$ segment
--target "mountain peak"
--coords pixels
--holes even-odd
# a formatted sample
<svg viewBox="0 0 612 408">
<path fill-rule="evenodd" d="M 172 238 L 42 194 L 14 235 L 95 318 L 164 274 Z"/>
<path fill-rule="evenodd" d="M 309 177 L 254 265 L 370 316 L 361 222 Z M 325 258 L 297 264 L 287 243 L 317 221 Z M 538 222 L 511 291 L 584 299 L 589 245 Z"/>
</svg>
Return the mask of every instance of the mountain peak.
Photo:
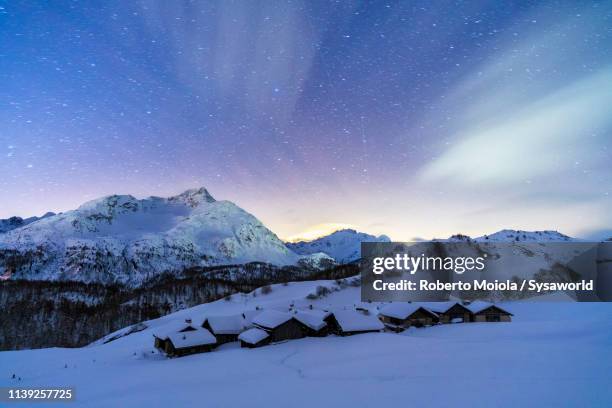
<svg viewBox="0 0 612 408">
<path fill-rule="evenodd" d="M 335 231 L 328 235 L 350 234 L 355 234 L 359 233 L 354 229 L 346 228 L 342 229 L 339 229 Z"/>
<path fill-rule="evenodd" d="M 158 275 L 166 273 L 180 273 L 186 269 L 199 266 L 234 265 L 252 262 L 264 262 L 279 266 L 296 264 L 302 258 L 287 249 L 282 241 L 253 216 L 229 201 L 215 201 L 205 188 L 187 190 L 176 197 L 138 199 L 128 195 L 112 195 L 88 202 L 76 209 L 24 228 L 0 234 L 0 276 L 8 269 L 12 279 L 69 280 L 88 282 L 117 283 L 136 286 Z M 33 255 L 23 255 L 15 263 L 11 257 L 14 252 Z M 320 265 L 321 256 L 309 260 Z M 21 224 L 19 219 L 10 222 Z"/>
<path fill-rule="evenodd" d="M 290 243 L 286 243 L 286 246 L 293 251 L 301 255 L 308 255 L 318 253 L 323 253 L 331 257 L 341 263 L 348 263 L 356 260 L 360 258 L 361 242 L 389 242 L 390 240 L 386 235 L 377 236 L 359 232 L 353 229 L 341 229 L 330 234 L 310 241 L 303 241 Z"/>
<path fill-rule="evenodd" d="M 172 201 L 184 203 L 191 207 L 195 207 L 204 202 L 211 203 L 216 201 L 204 187 L 189 189 L 180 194 L 176 196 L 171 197 L 167 200 Z"/>
<path fill-rule="evenodd" d="M 122 208 L 128 208 L 135 209 L 138 205 L 138 200 L 134 196 L 130 195 L 118 195 L 110 195 L 91 200 L 79 206 L 79 210 L 101 210 L 105 212 L 112 212 L 113 209 L 117 207 Z"/>
</svg>

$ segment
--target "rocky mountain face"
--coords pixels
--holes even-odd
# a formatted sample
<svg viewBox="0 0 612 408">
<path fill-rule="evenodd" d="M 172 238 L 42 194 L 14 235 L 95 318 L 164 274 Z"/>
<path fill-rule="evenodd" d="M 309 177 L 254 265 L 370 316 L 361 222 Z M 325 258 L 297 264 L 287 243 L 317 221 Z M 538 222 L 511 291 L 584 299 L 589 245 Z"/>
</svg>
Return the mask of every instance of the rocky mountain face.
<svg viewBox="0 0 612 408">
<path fill-rule="evenodd" d="M 20 217 L 15 216 L 7 219 L 0 219 L 0 234 L 10 231 L 14 229 L 19 228 L 39 220 L 55 215 L 56 214 L 52 212 L 48 212 L 41 217 L 31 217 L 24 219 Z"/>
<path fill-rule="evenodd" d="M 286 244 L 288 248 L 298 254 L 306 255 L 317 253 L 322 253 L 326 254 L 340 263 L 347 263 L 352 262 L 360 258 L 361 246 L 361 242 L 390 242 L 390 240 L 386 235 L 376 236 L 360 232 L 350 229 L 343 229 L 335 232 L 329 235 L 310 241 L 303 241 Z"/>
<path fill-rule="evenodd" d="M 152 197 L 140 200 L 128 195 L 113 195 L 86 203 L 75 210 L 43 218 L 0 234 L 0 276 L 5 279 L 51 280 L 91 282 L 137 286 L 163 273 L 180 271 L 190 267 L 235 264 L 261 261 L 281 266 L 295 264 L 301 261 L 313 265 L 319 257 L 309 257 L 305 260 L 287 248 L 282 241 L 256 218 L 229 201 L 217 201 L 203 187 L 168 198 Z"/>
</svg>

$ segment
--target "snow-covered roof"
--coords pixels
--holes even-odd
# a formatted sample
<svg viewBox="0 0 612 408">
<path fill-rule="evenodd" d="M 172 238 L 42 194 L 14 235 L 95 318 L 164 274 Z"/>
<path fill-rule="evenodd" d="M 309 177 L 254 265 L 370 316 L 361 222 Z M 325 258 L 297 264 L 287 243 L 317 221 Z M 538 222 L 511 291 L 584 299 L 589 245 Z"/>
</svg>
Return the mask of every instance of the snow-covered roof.
<svg viewBox="0 0 612 408">
<path fill-rule="evenodd" d="M 294 314 L 294 318 L 303 324 L 312 329 L 317 331 L 321 329 L 326 326 L 326 323 L 323 319 L 322 314 L 318 314 L 302 311 L 298 311 Z"/>
<path fill-rule="evenodd" d="M 479 300 L 477 300 L 470 303 L 462 303 L 457 301 L 435 302 L 430 302 L 420 303 L 420 305 L 427 309 L 439 314 L 447 312 L 451 308 L 456 305 L 462 306 L 468 310 L 473 314 L 478 313 L 492 306 L 495 306 L 500 309 L 507 312 L 507 311 L 500 307 L 491 303 Z M 416 305 L 419 305 L 417 302 Z"/>
<path fill-rule="evenodd" d="M 246 321 L 250 322 L 258 315 L 262 313 L 262 310 L 255 309 L 253 310 L 247 310 L 242 312 L 242 315 Z"/>
<path fill-rule="evenodd" d="M 473 313 L 477 313 L 482 310 L 492 305 L 491 303 L 476 300 L 468 304 L 463 304 L 464 308 L 465 307 Z"/>
<path fill-rule="evenodd" d="M 476 301 L 469 303 L 471 304 L 463 305 L 467 308 L 474 314 L 476 314 L 485 310 L 492 306 L 494 306 L 499 309 L 505 312 L 510 313 L 498 306 L 488 302 L 476 300 L 478 301 Z"/>
<path fill-rule="evenodd" d="M 258 310 L 256 309 L 254 310 L 248 310 L 243 312 L 242 315 L 244 318 L 243 323 L 244 321 L 244 327 L 245 329 L 253 327 L 253 319 L 258 315 L 262 313 L 262 310 Z"/>
<path fill-rule="evenodd" d="M 326 310 L 316 309 L 305 309 L 301 310 L 298 310 L 298 312 L 305 312 L 309 314 L 314 315 L 322 319 L 326 318 L 332 314 L 332 312 Z"/>
<path fill-rule="evenodd" d="M 206 317 L 201 315 L 198 315 L 198 316 L 192 319 L 192 325 L 195 327 L 202 327 L 202 326 L 206 320 Z"/>
<path fill-rule="evenodd" d="M 428 302 L 420 303 L 420 305 L 438 314 L 444 313 L 447 311 L 456 304 L 459 302 L 453 301 L 444 301 L 442 302 Z"/>
<path fill-rule="evenodd" d="M 201 328 L 193 331 L 189 331 L 180 333 L 176 333 L 169 336 L 169 340 L 171 341 L 175 348 L 182 348 L 203 345 L 216 344 L 216 339 L 208 330 Z"/>
<path fill-rule="evenodd" d="M 270 335 L 266 331 L 257 328 L 253 328 L 241 333 L 238 337 L 238 339 L 247 343 L 251 344 L 255 344 L 267 338 Z"/>
<path fill-rule="evenodd" d="M 291 314 L 274 310 L 266 310 L 254 317 L 252 321 L 255 325 L 270 329 L 275 328 L 286 322 L 292 318 Z"/>
<path fill-rule="evenodd" d="M 218 334 L 239 334 L 243 330 L 244 326 L 244 318 L 240 315 L 230 315 L 228 316 L 210 316 L 206 318 L 206 319 L 213 333 Z"/>
<path fill-rule="evenodd" d="M 386 316 L 403 320 L 407 318 L 418 310 L 421 309 L 435 316 L 437 314 L 425 307 L 418 304 L 402 302 L 395 302 L 387 305 L 382 309 L 380 311 L 380 315 Z"/>
<path fill-rule="evenodd" d="M 368 315 L 352 310 L 341 310 L 333 313 L 336 320 L 344 332 L 361 331 L 371 331 L 384 329 L 383 323 L 374 315 Z"/>
<path fill-rule="evenodd" d="M 185 330 L 190 330 L 192 331 L 197 329 L 197 326 L 192 323 L 190 323 L 183 321 L 172 321 L 158 328 L 154 329 L 153 335 L 163 340 L 167 339 L 170 335 L 181 332 Z"/>
</svg>

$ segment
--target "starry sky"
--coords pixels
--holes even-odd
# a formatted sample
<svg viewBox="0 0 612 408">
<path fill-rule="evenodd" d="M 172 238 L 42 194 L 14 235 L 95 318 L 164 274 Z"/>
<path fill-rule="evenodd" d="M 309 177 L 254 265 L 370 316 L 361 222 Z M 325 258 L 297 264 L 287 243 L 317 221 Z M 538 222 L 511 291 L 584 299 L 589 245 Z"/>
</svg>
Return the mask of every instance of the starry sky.
<svg viewBox="0 0 612 408">
<path fill-rule="evenodd" d="M 351 227 L 397 239 L 444 237 L 457 233 L 480 235 L 504 228 L 553 229 L 582 238 L 612 235 L 612 1 L 485 1 L 342 1 L 91 1 L 0 1 L 0 218 L 70 210 L 88 200 L 113 193 L 168 196 L 193 187 L 206 186 L 215 198 L 231 200 L 258 217 L 282 238 L 312 237 L 339 227 Z"/>
</svg>

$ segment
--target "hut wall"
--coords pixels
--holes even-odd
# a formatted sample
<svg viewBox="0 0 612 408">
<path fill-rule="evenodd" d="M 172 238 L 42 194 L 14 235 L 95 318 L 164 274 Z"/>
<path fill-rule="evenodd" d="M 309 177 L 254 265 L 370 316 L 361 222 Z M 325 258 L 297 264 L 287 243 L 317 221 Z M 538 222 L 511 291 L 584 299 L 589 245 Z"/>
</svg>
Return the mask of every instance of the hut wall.
<svg viewBox="0 0 612 408">
<path fill-rule="evenodd" d="M 243 341 L 240 341 L 240 344 L 242 348 L 255 348 L 260 347 L 266 345 L 270 343 L 270 338 L 268 337 L 264 339 L 255 344 L 248 343 Z"/>
<path fill-rule="evenodd" d="M 212 351 L 214 345 L 199 345 L 197 346 L 189 347 L 177 349 L 174 350 L 174 355 L 177 356 L 182 356 L 199 353 L 208 352 Z"/>
<path fill-rule="evenodd" d="M 456 304 L 444 313 L 440 315 L 440 323 L 450 323 L 454 319 L 459 318 L 463 319 L 463 322 L 468 322 L 472 321 L 472 315 L 470 311 L 466 308 L 458 304 Z"/>
<path fill-rule="evenodd" d="M 410 321 L 407 319 L 400 319 L 388 316 L 382 315 L 380 317 L 382 322 L 388 324 L 405 328 L 410 326 Z"/>
<path fill-rule="evenodd" d="M 164 350 L 167 355 L 170 356 L 174 355 L 175 349 L 171 341 L 167 340 L 166 339 Z"/>
<path fill-rule="evenodd" d="M 159 338 L 155 337 L 155 341 L 154 344 L 155 348 L 159 349 L 160 350 L 165 351 L 166 341 Z"/>
<path fill-rule="evenodd" d="M 279 326 L 273 329 L 269 330 L 270 336 L 272 342 L 276 342 L 291 339 L 298 339 L 304 337 L 305 335 L 301 324 L 294 319 L 291 319 Z"/>
<path fill-rule="evenodd" d="M 480 313 L 474 316 L 474 322 L 511 322 L 511 316 L 505 313 L 497 312 L 490 312 L 488 313 Z"/>
<path fill-rule="evenodd" d="M 201 327 L 205 328 L 211 332 L 215 337 L 218 345 L 236 341 L 238 340 L 238 334 L 218 334 L 214 332 L 207 319 Z"/>
<path fill-rule="evenodd" d="M 317 331 L 309 327 L 305 326 L 304 325 L 303 330 L 305 336 L 312 337 L 324 337 L 328 335 L 329 331 L 327 326 L 324 327 Z"/>
<path fill-rule="evenodd" d="M 434 317 L 430 314 L 422 310 L 418 310 L 408 317 L 407 321 L 410 325 L 419 326 L 423 326 L 432 325 L 434 322 Z"/>
<path fill-rule="evenodd" d="M 238 335 L 236 334 L 214 334 L 217 340 L 218 345 L 236 341 L 238 340 Z"/>
<path fill-rule="evenodd" d="M 333 314 L 330 315 L 323 320 L 327 323 L 327 327 L 328 333 L 340 335 L 338 334 L 341 334 L 341 330 L 339 325 Z"/>
</svg>

